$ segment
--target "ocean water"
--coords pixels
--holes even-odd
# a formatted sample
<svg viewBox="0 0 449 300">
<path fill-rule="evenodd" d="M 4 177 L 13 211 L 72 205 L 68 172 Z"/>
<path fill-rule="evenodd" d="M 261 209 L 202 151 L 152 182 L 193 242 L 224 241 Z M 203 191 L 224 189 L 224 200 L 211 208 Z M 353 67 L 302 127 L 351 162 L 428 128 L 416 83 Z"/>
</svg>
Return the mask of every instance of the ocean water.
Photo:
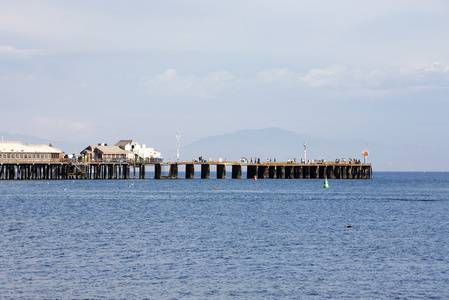
<svg viewBox="0 0 449 300">
<path fill-rule="evenodd" d="M 388 173 L 374 172 L 372 180 L 329 180 L 330 189 L 323 189 L 323 180 L 269 179 L 255 181 L 250 179 L 132 180 L 0 181 L 0 299 L 300 299 L 449 299 L 449 173 Z"/>
</svg>

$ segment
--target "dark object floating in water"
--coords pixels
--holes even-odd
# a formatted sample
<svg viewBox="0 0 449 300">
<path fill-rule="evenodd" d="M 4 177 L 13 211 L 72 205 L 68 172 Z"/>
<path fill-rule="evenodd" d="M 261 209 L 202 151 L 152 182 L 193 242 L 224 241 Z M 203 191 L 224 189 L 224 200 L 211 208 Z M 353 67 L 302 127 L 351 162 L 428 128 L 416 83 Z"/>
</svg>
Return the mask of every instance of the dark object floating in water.
<svg viewBox="0 0 449 300">
<path fill-rule="evenodd" d="M 352 225 L 345 225 L 345 228 L 352 228 L 354 226 Z"/>
</svg>

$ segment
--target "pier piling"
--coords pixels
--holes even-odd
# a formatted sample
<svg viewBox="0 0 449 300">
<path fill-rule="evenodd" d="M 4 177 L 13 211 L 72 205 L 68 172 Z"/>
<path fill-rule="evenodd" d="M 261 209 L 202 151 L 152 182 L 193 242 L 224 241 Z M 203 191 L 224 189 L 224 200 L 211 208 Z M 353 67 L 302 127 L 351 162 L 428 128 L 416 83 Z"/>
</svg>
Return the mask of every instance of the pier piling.
<svg viewBox="0 0 449 300">
<path fill-rule="evenodd" d="M 210 164 L 202 164 L 201 167 L 201 178 L 204 179 L 209 179 L 210 177 Z"/>
<path fill-rule="evenodd" d="M 194 179 L 194 164 L 186 164 L 185 167 L 186 168 L 185 173 L 185 178 L 188 179 Z"/>
<path fill-rule="evenodd" d="M 162 169 L 161 164 L 155 164 L 155 170 L 154 175 L 155 173 L 154 178 L 157 179 L 161 179 L 162 175 Z"/>
<path fill-rule="evenodd" d="M 258 166 L 256 165 L 248 165 L 247 168 L 247 178 L 252 178 L 257 177 L 258 173 Z"/>
<path fill-rule="evenodd" d="M 168 177 L 171 179 L 178 179 L 178 164 L 176 163 L 174 164 L 170 164 L 169 173 Z"/>
<path fill-rule="evenodd" d="M 226 177 L 226 165 L 222 164 L 218 164 L 217 167 L 217 179 L 225 179 Z"/>
<path fill-rule="evenodd" d="M 262 166 L 262 165 L 258 167 L 258 178 L 265 179 L 269 178 L 269 170 L 268 166 Z"/>
<path fill-rule="evenodd" d="M 285 166 L 277 166 L 276 171 L 276 177 L 279 179 L 285 179 Z"/>
<path fill-rule="evenodd" d="M 242 177 L 242 166 L 240 165 L 232 165 L 232 178 L 235 179 L 241 179 Z"/>
</svg>

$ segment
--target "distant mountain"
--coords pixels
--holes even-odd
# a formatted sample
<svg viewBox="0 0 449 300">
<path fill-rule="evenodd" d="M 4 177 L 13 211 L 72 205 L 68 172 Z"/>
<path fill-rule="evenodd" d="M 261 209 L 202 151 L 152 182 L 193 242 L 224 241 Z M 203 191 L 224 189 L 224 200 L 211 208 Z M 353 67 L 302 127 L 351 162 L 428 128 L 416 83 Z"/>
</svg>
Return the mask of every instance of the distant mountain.
<svg viewBox="0 0 449 300">
<path fill-rule="evenodd" d="M 202 156 L 206 159 L 211 158 L 215 160 L 219 158 L 230 160 L 237 160 L 241 157 L 252 158 L 257 157 L 264 161 L 275 158 L 279 161 L 286 161 L 287 159 L 296 158 L 299 160 L 304 157 L 304 153 L 303 143 L 307 142 L 307 159 L 319 159 L 334 160 L 337 158 L 346 158 L 353 157 L 361 158 L 361 152 L 364 148 L 367 142 L 353 140 L 349 141 L 333 141 L 310 137 L 278 128 L 265 128 L 267 129 L 247 130 L 242 130 L 234 133 L 204 138 L 185 146 L 181 148 L 182 160 L 188 160 Z"/>
</svg>

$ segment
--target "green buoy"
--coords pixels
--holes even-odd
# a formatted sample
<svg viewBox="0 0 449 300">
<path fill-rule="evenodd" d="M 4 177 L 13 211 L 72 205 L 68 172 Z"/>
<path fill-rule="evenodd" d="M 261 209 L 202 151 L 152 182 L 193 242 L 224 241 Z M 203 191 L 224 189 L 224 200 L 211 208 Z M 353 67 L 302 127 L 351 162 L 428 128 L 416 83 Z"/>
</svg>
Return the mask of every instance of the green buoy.
<svg viewBox="0 0 449 300">
<path fill-rule="evenodd" d="M 325 180 L 324 183 L 324 188 L 329 188 L 329 184 L 327 180 Z"/>
</svg>

